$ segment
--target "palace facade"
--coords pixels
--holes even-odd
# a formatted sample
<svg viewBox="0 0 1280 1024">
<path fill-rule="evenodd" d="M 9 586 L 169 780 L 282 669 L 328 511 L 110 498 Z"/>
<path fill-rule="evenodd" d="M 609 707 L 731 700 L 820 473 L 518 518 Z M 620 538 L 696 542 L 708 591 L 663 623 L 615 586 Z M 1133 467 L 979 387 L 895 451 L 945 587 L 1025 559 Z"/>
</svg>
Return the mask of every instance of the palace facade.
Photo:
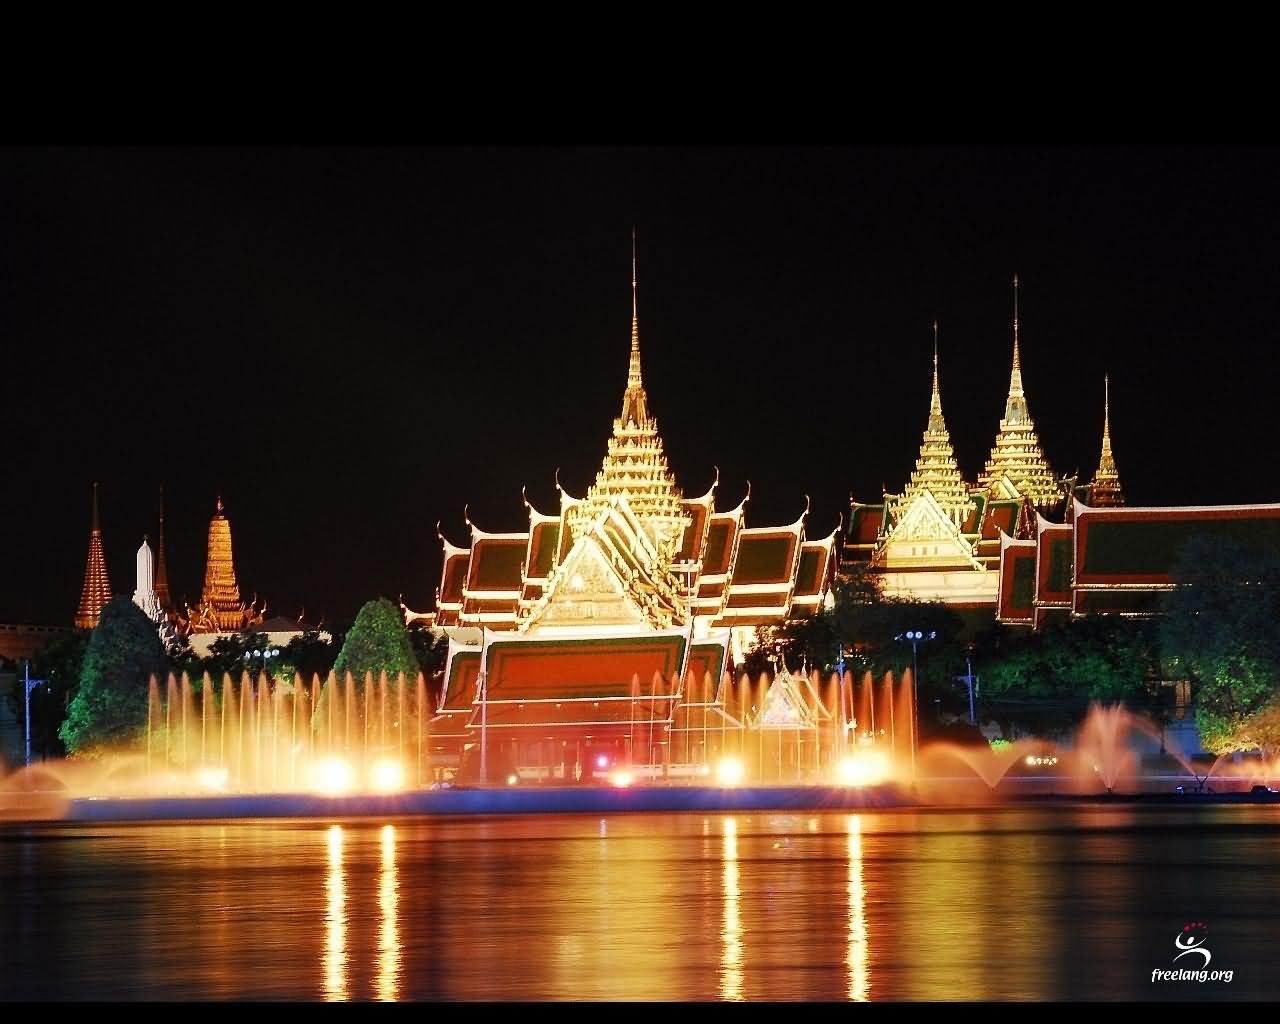
<svg viewBox="0 0 1280 1024">
<path fill-rule="evenodd" d="M 1113 507 L 1125 504 L 1112 450 L 1109 426 L 1109 384 L 1105 382 L 1102 445 L 1099 467 L 1092 482 L 1081 486 L 1076 478 L 1056 476 L 1046 461 L 1028 403 L 1022 375 L 1017 297 L 1018 282 L 1015 275 L 1011 376 L 1005 409 L 987 462 L 975 481 L 967 481 L 958 465 L 942 409 L 936 323 L 932 386 L 928 416 L 916 465 L 901 493 L 884 493 L 877 504 L 852 500 L 842 553 L 842 565 L 866 567 L 881 578 L 886 596 L 940 602 L 982 618 L 995 615 L 999 594 L 1002 555 L 1010 541 L 1032 542 L 1043 522 L 1065 522 L 1077 501 L 1096 507 Z"/>
<path fill-rule="evenodd" d="M 686 496 L 670 470 L 643 380 L 633 265 L 633 301 L 629 364 L 625 387 L 600 470 L 584 496 L 571 495 L 556 481 L 559 508 L 542 512 L 525 499 L 528 527 L 511 533 L 489 533 L 467 519 L 470 536 L 462 546 L 441 535 L 443 564 L 435 611 L 427 616 L 406 610 L 408 619 L 427 618 L 450 639 L 432 742 L 452 741 L 456 749 L 473 744 L 483 728 L 493 744 L 521 764 L 560 762 L 559 752 L 538 752 L 542 744 L 606 745 L 620 742 L 677 749 L 681 732 L 744 726 L 723 682 L 759 628 L 810 615 L 824 603 L 837 564 L 836 532 L 811 538 L 806 531 L 808 507 L 789 525 L 748 526 L 745 496 L 730 508 L 717 506 L 718 477 L 701 496 Z"/>
</svg>

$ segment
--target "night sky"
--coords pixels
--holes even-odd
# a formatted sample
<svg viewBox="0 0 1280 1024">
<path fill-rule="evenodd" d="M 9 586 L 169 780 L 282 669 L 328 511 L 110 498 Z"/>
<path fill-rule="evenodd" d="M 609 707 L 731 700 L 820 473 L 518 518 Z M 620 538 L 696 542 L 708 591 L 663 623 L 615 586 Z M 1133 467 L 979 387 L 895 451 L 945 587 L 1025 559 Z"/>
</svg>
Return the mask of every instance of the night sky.
<svg viewBox="0 0 1280 1024">
<path fill-rule="evenodd" d="M 342 619 L 379 594 L 428 610 L 441 567 L 435 524 L 465 544 L 464 512 L 490 532 L 523 528 L 522 484 L 540 510 L 556 511 L 554 472 L 577 495 L 594 479 L 625 383 L 630 321 L 630 228 L 639 228 L 640 319 L 645 381 L 678 483 L 689 496 L 703 493 L 720 467 L 719 506 L 736 505 L 750 478 L 749 526 L 793 522 L 811 495 L 810 534 L 832 530 L 852 494 L 871 502 L 907 480 L 928 414 L 932 319 L 940 320 L 943 410 L 967 478 L 981 470 L 1005 405 L 1011 349 L 1011 275 L 1020 274 L 1023 373 L 1029 404 L 1052 468 L 1092 477 L 1100 444 L 1104 371 L 1112 374 L 1112 443 L 1130 504 L 1275 502 L 1274 357 L 1280 298 L 1280 151 L 1212 149 L 718 149 L 0 150 L 0 335 L 3 345 L 5 499 L 0 503 L 0 621 L 69 625 L 79 600 L 94 479 L 100 481 L 105 550 L 114 591 L 133 592 L 135 552 L 144 532 L 156 536 L 158 487 L 165 485 L 167 553 L 175 598 L 199 599 L 209 518 L 220 492 L 231 520 L 241 592 L 266 596 L 271 614 Z"/>
</svg>

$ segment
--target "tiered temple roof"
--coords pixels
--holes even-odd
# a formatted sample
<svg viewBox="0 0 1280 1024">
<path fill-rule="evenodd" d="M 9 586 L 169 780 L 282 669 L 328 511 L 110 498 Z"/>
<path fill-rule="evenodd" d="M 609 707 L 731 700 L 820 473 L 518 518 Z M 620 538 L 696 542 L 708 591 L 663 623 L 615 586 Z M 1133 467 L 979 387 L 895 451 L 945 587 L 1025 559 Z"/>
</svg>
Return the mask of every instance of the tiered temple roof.
<svg viewBox="0 0 1280 1024">
<path fill-rule="evenodd" d="M 668 467 L 656 418 L 650 415 L 641 373 L 634 245 L 633 238 L 633 308 L 629 372 L 620 415 L 613 423 L 613 430 L 601 469 L 583 501 L 577 503 L 567 518 L 573 539 L 581 537 L 618 497 L 625 497 L 632 512 L 652 539 L 662 558 L 669 563 L 672 558 L 674 540 L 687 524 L 680 491 Z"/>
<path fill-rule="evenodd" d="M 261 623 L 266 607 L 258 608 L 256 600 L 248 605 L 242 602 L 235 574 L 230 523 L 223 513 L 223 503 L 219 496 L 216 505 L 216 510 L 209 527 L 206 572 L 201 601 L 195 609 L 187 608 L 187 631 L 191 633 L 207 633 L 240 631 Z"/>
<path fill-rule="evenodd" d="M 1038 508 L 1050 508 L 1062 500 L 1063 490 L 1044 457 L 1026 399 L 1021 374 L 1017 298 L 1018 278 L 1014 276 L 1013 358 L 1009 390 L 1004 417 L 1000 421 L 998 434 L 985 468 L 977 480 L 981 486 L 998 494 L 1012 485 L 1018 496 L 1026 497 Z"/>
<path fill-rule="evenodd" d="M 720 679 L 733 653 L 740 653 L 755 628 L 809 615 L 822 606 L 835 568 L 835 531 L 819 540 L 805 538 L 807 510 L 788 527 L 748 529 L 745 523 L 746 496 L 732 510 L 716 510 L 718 477 L 701 497 L 685 498 L 670 471 L 642 380 L 633 250 L 631 348 L 626 388 L 600 472 L 584 498 L 573 497 L 556 482 L 560 508 L 553 513 L 540 511 L 525 497 L 528 527 L 514 533 L 487 533 L 467 520 L 471 541 L 462 548 L 441 535 L 443 564 L 433 623 L 450 637 L 438 720 L 431 734 L 463 740 L 480 727 L 481 685 L 485 686 L 486 727 L 594 731 L 632 725 L 638 712 L 645 728 L 668 731 L 684 721 L 685 679 Z"/>
<path fill-rule="evenodd" d="M 1090 486 L 1089 504 L 1095 507 L 1116 507 L 1124 505 L 1124 499 L 1116 465 L 1112 452 L 1109 425 L 1109 375 L 1104 380 L 1104 423 L 1101 452 L 1097 471 Z"/>
<path fill-rule="evenodd" d="M 93 488 L 91 530 L 81 597 L 74 623 L 78 629 L 91 629 L 97 626 L 103 606 L 110 600 L 112 595 L 103 553 L 98 506 L 98 485 L 95 481 Z"/>
<path fill-rule="evenodd" d="M 1069 523 L 1052 524 L 1040 519 L 1034 539 L 1002 541 L 998 619 L 1006 624 L 1041 625 L 1054 614 L 1148 617 L 1158 612 L 1160 594 L 1177 586 L 1173 574 L 1182 547 L 1193 537 L 1217 537 L 1258 548 L 1280 551 L 1280 505 L 1185 507 L 1090 507 L 1076 501 Z"/>
<path fill-rule="evenodd" d="M 942 411 L 939 383 L 937 335 L 938 324 L 934 321 L 934 349 L 932 390 L 929 415 L 915 469 L 902 495 L 901 503 L 904 507 L 925 491 L 929 492 L 947 515 L 959 528 L 972 512 L 974 505 L 969 496 L 969 489 L 962 476 Z"/>
</svg>

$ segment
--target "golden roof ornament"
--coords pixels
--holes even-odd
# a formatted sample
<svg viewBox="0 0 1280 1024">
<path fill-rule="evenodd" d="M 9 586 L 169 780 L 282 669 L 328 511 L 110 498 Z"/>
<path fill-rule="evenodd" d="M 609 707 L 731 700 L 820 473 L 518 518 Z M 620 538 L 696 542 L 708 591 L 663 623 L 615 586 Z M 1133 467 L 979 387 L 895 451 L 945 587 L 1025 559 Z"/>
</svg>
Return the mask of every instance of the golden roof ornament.
<svg viewBox="0 0 1280 1024">
<path fill-rule="evenodd" d="M 1013 357 L 1010 384 L 1005 413 L 1001 420 L 996 440 L 978 483 L 984 488 L 993 489 L 1003 477 L 1007 477 L 1019 494 L 1030 499 L 1038 508 L 1052 505 L 1062 498 L 1062 489 L 1045 459 L 1026 400 L 1021 373 L 1018 307 L 1018 276 L 1014 275 Z"/>
<path fill-rule="evenodd" d="M 1104 425 L 1101 451 L 1098 469 L 1090 486 L 1090 503 L 1096 507 L 1116 507 L 1125 504 L 1117 469 L 1112 452 L 1109 428 L 1109 375 L 1104 375 Z"/>
</svg>

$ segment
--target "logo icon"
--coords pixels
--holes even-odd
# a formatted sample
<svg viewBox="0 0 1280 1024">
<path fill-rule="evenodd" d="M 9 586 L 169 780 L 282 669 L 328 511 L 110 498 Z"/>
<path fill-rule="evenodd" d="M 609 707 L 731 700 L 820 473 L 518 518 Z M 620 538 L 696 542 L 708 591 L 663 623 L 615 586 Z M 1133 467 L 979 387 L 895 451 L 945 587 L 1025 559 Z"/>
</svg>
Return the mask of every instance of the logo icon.
<svg viewBox="0 0 1280 1024">
<path fill-rule="evenodd" d="M 1210 951 L 1204 944 L 1207 940 L 1208 926 L 1203 922 L 1188 922 L 1175 939 L 1175 946 L 1180 952 L 1172 959 L 1175 963 L 1191 954 L 1198 954 L 1203 957 L 1203 961 L 1199 966 L 1203 968 L 1207 967 L 1211 961 L 1212 955 Z"/>
</svg>

